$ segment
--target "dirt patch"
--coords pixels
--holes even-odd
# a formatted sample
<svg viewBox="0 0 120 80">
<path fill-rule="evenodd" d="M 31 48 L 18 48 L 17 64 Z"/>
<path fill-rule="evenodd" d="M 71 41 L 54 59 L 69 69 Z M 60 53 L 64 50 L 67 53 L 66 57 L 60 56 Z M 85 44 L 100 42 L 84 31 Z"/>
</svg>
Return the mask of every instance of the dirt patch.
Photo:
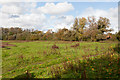
<svg viewBox="0 0 120 80">
<path fill-rule="evenodd" d="M 0 46 L 1 48 L 5 48 L 11 46 L 17 47 L 15 46 L 17 45 L 10 44 L 7 42 L 2 42 L 2 46 Z"/>
<path fill-rule="evenodd" d="M 31 42 L 33 41 L 23 40 L 16 40 L 12 41 L 9 42 L 13 43 L 20 43 L 27 42 Z"/>
<path fill-rule="evenodd" d="M 57 42 L 57 44 L 70 44 L 74 42 L 71 41 L 61 41 Z"/>
<path fill-rule="evenodd" d="M 105 43 L 105 41 L 99 41 L 99 43 Z"/>
</svg>

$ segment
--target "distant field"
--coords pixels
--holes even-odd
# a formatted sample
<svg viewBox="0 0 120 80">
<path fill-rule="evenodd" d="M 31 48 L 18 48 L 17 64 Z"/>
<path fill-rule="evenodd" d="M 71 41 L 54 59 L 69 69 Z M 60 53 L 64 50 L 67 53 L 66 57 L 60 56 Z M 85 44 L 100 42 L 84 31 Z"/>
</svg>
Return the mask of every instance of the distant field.
<svg viewBox="0 0 120 80">
<path fill-rule="evenodd" d="M 119 54 L 117 44 L 118 46 L 118 43 L 112 42 L 103 43 L 95 42 L 80 42 L 60 41 L 35 41 L 31 42 L 19 41 L 3 41 L 4 46 L 6 47 L 2 48 L 2 77 L 5 78 L 22 78 L 26 77 L 35 78 L 54 78 L 52 77 L 61 78 L 112 78 L 118 78 L 118 73 L 119 75 L 118 68 L 119 68 L 118 63 Z M 15 46 L 6 46 L 6 45 L 10 44 L 9 45 L 11 44 Z M 28 74 L 27 73 L 26 75 L 27 71 L 29 71 Z"/>
</svg>

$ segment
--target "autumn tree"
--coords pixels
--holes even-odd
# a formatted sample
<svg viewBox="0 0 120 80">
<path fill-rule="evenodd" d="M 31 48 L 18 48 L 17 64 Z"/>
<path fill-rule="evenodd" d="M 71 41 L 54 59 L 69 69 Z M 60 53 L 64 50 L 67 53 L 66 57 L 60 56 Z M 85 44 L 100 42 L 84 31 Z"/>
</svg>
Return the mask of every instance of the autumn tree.
<svg viewBox="0 0 120 80">
<path fill-rule="evenodd" d="M 77 19 L 79 18 L 75 18 L 75 20 L 73 26 L 73 30 L 74 30 L 76 34 L 75 33 L 76 40 L 82 40 L 83 35 L 85 26 L 87 22 L 86 18 L 82 17 L 82 18 Z"/>
<path fill-rule="evenodd" d="M 53 38 L 53 33 L 51 29 L 49 30 L 45 33 L 43 34 L 42 39 L 45 40 L 52 40 Z"/>
<path fill-rule="evenodd" d="M 30 36 L 30 40 L 39 40 L 39 38 L 37 34 L 31 34 Z"/>
<path fill-rule="evenodd" d="M 87 22 L 86 18 L 83 17 L 79 19 L 79 39 L 82 40 L 83 40 L 84 30 L 85 26 Z"/>
<path fill-rule="evenodd" d="M 97 24 L 97 22 L 94 16 L 90 17 L 88 17 L 88 26 L 89 30 L 88 28 L 87 32 L 91 39 L 91 41 L 96 41 L 97 38 L 96 38 L 98 35 L 99 31 L 97 27 L 98 27 Z"/>
<path fill-rule="evenodd" d="M 55 34 L 56 39 L 59 40 L 64 40 L 64 36 L 68 30 L 69 29 L 64 28 L 62 29 L 58 29 L 58 30 Z"/>
<path fill-rule="evenodd" d="M 108 32 L 112 31 L 112 29 L 109 29 L 109 25 L 110 25 L 109 19 L 102 17 L 99 18 L 98 21 L 96 20 L 94 16 L 92 17 L 88 17 L 88 24 L 89 30 L 88 28 L 87 32 L 91 38 L 91 41 L 96 41 L 105 39 L 105 35 L 104 34 Z"/>
<path fill-rule="evenodd" d="M 106 17 L 101 17 L 97 20 L 96 21 L 95 17 L 88 17 L 87 19 L 83 17 L 81 18 L 75 18 L 72 29 L 70 30 L 66 28 L 60 29 L 58 31 L 54 32 L 51 30 L 49 30 L 46 32 L 41 31 L 32 29 L 33 30 L 18 28 L 19 27 L 13 28 L 14 27 L 8 28 L 1 28 L 2 32 L 2 38 L 0 39 L 5 40 L 56 40 L 73 41 L 89 41 L 87 40 L 96 41 L 104 40 L 105 39 L 108 34 L 109 36 L 108 32 L 112 31 L 112 29 L 109 29 L 110 23 L 109 19 L 105 18 Z M 120 31 L 119 33 L 114 35 L 112 34 L 113 39 L 110 40 L 115 40 L 117 36 L 118 41 L 119 39 L 120 41 L 119 35 Z"/>
<path fill-rule="evenodd" d="M 100 17 L 98 21 L 97 22 L 97 27 L 101 34 L 104 34 L 106 31 L 106 33 L 112 31 L 112 29 L 107 29 L 110 27 L 110 23 L 109 19 L 108 19 L 104 17 Z"/>
<path fill-rule="evenodd" d="M 65 28 L 63 28 L 63 31 L 62 40 L 69 41 L 70 40 L 72 35 L 72 31 L 69 30 Z"/>
</svg>

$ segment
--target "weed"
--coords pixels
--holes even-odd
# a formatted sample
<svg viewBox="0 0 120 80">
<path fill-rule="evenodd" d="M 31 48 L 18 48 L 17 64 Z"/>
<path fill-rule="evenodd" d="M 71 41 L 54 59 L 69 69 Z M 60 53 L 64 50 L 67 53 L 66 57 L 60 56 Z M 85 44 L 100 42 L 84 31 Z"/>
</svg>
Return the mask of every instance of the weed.
<svg viewBox="0 0 120 80">
<path fill-rule="evenodd" d="M 23 60 L 24 56 L 22 54 L 20 55 L 19 56 L 18 58 Z"/>
<path fill-rule="evenodd" d="M 52 49 L 59 49 L 59 47 L 55 45 L 54 46 L 53 44 Z"/>
</svg>

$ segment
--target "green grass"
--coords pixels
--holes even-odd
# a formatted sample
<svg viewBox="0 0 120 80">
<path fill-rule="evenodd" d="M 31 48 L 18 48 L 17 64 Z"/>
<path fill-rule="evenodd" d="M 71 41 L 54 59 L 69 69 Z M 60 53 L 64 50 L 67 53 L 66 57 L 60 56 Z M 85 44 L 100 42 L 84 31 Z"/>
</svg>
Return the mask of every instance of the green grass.
<svg viewBox="0 0 120 80">
<path fill-rule="evenodd" d="M 52 41 L 43 41 L 25 42 L 21 42 L 7 41 L 3 41 L 6 42 L 11 42 L 9 43 L 14 44 L 18 47 L 8 47 L 12 49 L 7 49 L 3 48 L 2 51 L 2 77 L 5 78 L 12 78 L 19 77 L 26 73 L 26 70 L 29 70 L 31 74 L 32 73 L 34 74 L 34 78 L 44 78 L 59 77 L 59 76 L 62 78 L 81 78 L 82 72 L 85 70 L 87 78 L 94 78 L 99 77 L 104 78 L 109 77 L 113 77 L 117 78 L 118 76 L 118 71 L 117 73 L 118 68 L 117 64 L 117 58 L 119 57 L 119 53 L 113 49 L 117 47 L 117 43 L 111 42 L 104 43 L 94 42 L 78 42 Z M 87 66 L 85 68 L 80 71 L 76 72 L 70 68 L 69 69 L 70 65 L 69 64 L 65 65 L 67 68 L 68 69 L 64 69 L 64 63 L 66 62 L 70 62 L 74 63 L 75 62 L 75 64 L 72 64 L 75 70 L 77 65 L 80 65 L 75 61 L 80 61 L 81 62 L 80 64 L 83 68 L 83 66 Z M 77 44 L 75 43 L 80 43 L 80 46 L 79 46 L 75 48 L 69 47 L 72 45 Z M 88 60 L 84 57 L 89 55 L 91 56 L 93 55 L 97 55 L 94 57 L 90 57 L 90 59 L 89 61 L 85 61 Z M 53 49 L 52 48 L 52 44 L 53 45 L 55 44 L 60 48 L 55 50 Z M 106 66 L 109 65 L 110 61 L 112 65 L 112 66 L 105 67 Z M 55 70 L 58 71 L 57 73 L 51 69 L 56 68 Z M 111 56 L 108 56 L 109 53 L 109 55 L 114 54 L 111 58 Z M 60 67 L 60 71 L 58 68 L 56 67 Z M 102 67 L 101 68 L 101 69 L 98 68 Z M 51 72 L 52 70 L 53 74 Z"/>
</svg>

